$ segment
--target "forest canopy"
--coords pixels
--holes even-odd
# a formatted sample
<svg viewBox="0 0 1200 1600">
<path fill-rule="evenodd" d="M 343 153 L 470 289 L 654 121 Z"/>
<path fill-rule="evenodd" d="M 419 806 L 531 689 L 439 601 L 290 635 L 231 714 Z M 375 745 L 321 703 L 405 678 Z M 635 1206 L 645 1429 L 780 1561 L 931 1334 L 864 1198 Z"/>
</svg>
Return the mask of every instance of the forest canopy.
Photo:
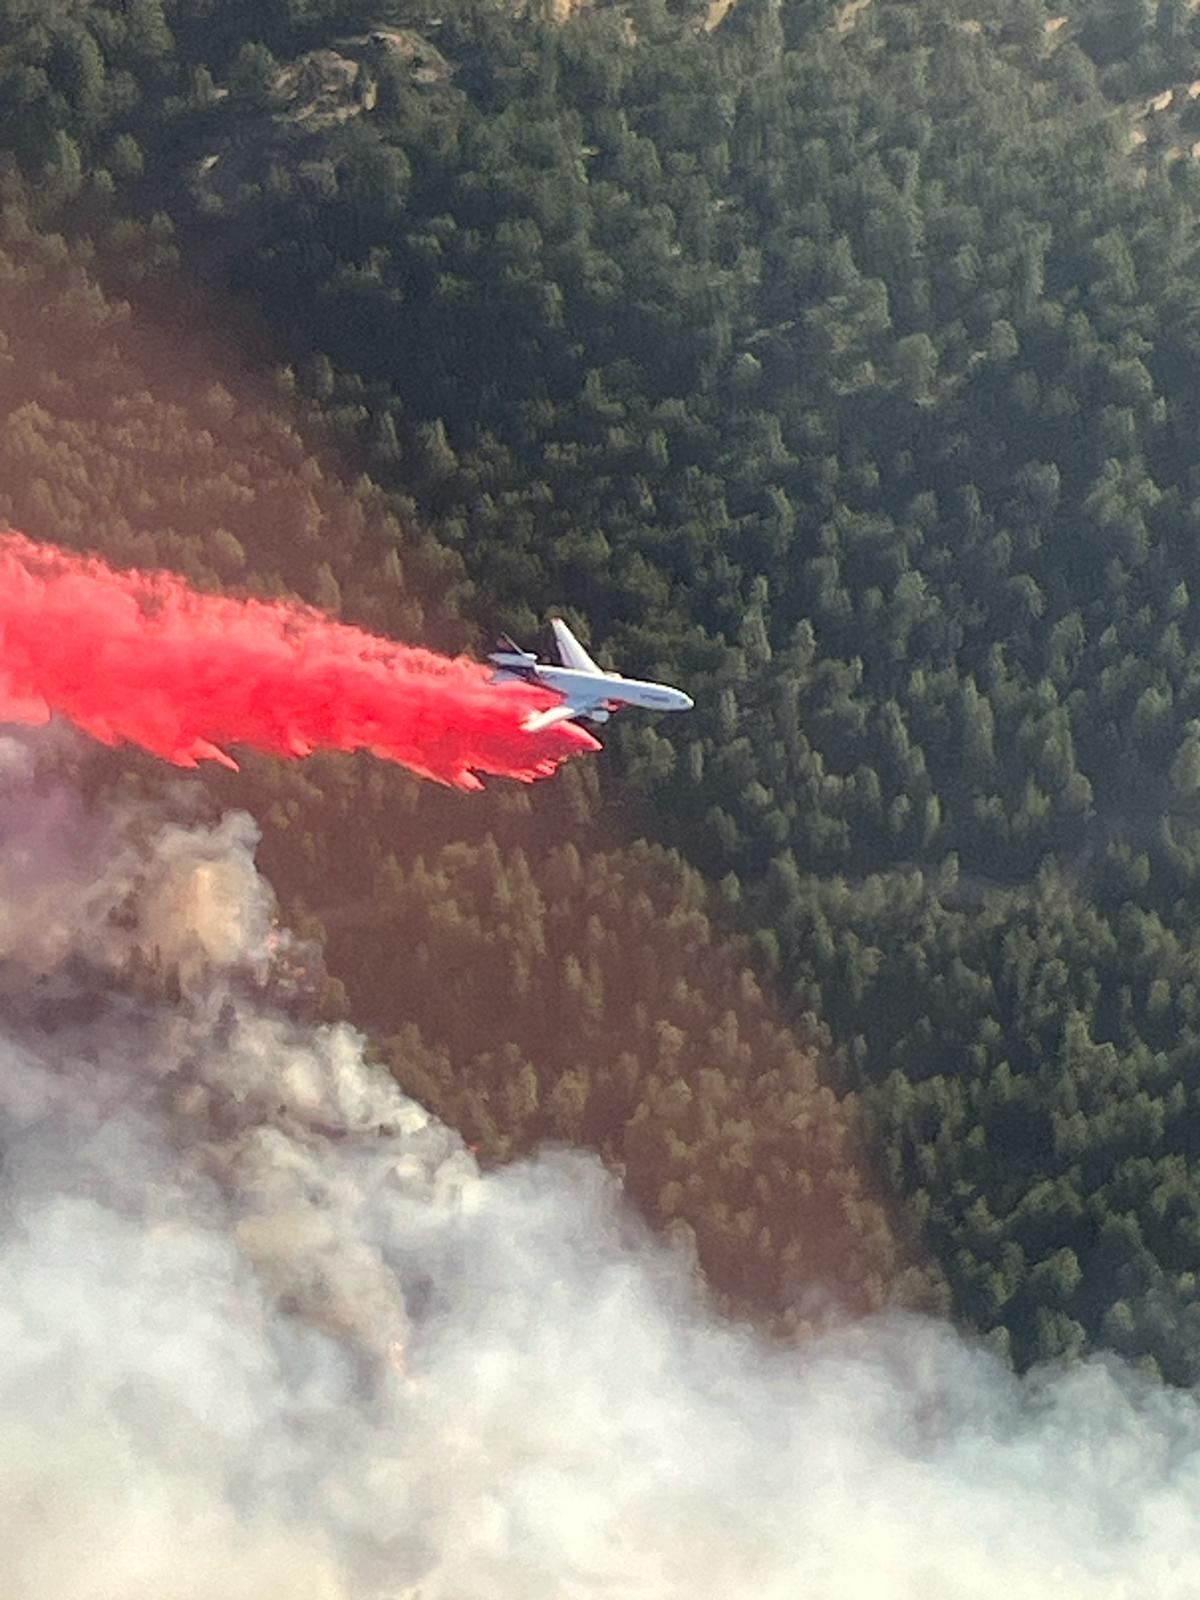
<svg viewBox="0 0 1200 1600">
<path fill-rule="evenodd" d="M 297 465 L 271 515 L 256 468 L 222 469 L 223 514 L 190 488 L 131 519 L 127 488 L 94 482 L 128 445 L 74 413 L 67 354 L 53 394 L 6 370 L 5 510 L 34 534 L 167 561 L 207 581 L 293 590 L 369 625 L 457 644 L 497 624 L 531 641 L 550 608 L 562 608 L 603 660 L 688 684 L 698 708 L 679 724 L 616 723 L 598 768 L 534 802 L 497 800 L 478 836 L 459 839 L 440 798 L 407 793 L 408 841 L 363 765 L 261 772 L 266 858 L 363 1017 L 394 1036 L 414 1025 L 470 1066 L 444 1103 L 500 1156 L 547 1135 L 595 1142 L 659 1218 L 686 1217 L 717 1287 L 780 1314 L 788 1274 L 742 1279 L 730 1232 L 768 1229 L 760 1260 L 782 1260 L 778 1229 L 811 1157 L 789 1094 L 859 1120 L 901 1234 L 916 1228 L 949 1284 L 955 1312 L 1027 1362 L 1106 1344 L 1192 1383 L 1200 1287 L 1200 959 L 1191 892 L 1200 874 L 1200 483 L 1197 437 L 1200 22 L 1187 5 L 1096 0 L 1064 15 L 1036 0 L 741 1 L 727 10 L 640 0 L 561 15 L 473 0 L 443 6 L 99 1 L 58 11 L 0 4 L 11 270 L 31 305 L 46 282 L 115 318 L 121 297 L 152 307 L 225 308 L 252 323 L 279 371 L 257 425 L 290 438 Z M 601 1044 L 631 1003 L 608 959 L 607 917 L 642 942 L 638 895 L 668 924 L 688 901 L 744 940 L 734 966 L 792 1019 L 820 1018 L 820 1077 L 706 1018 L 705 1066 L 654 1058 L 654 1024 L 686 1029 L 661 996 L 626 1069 Z M 481 996 L 523 949 L 530 998 L 495 1051 L 423 1012 L 419 986 L 393 988 L 379 937 L 411 939 Z M 556 1060 L 535 1024 L 564 984 L 573 994 L 571 1060 Z M 303 434 L 363 473 L 353 495 L 326 497 Z M 238 402 L 213 395 L 204 424 L 187 403 L 177 424 L 233 447 Z M 366 817 L 357 866 L 324 818 Z M 849 1277 L 887 1277 L 890 1245 Z M 703 1070 L 733 1076 L 736 1106 Z"/>
</svg>

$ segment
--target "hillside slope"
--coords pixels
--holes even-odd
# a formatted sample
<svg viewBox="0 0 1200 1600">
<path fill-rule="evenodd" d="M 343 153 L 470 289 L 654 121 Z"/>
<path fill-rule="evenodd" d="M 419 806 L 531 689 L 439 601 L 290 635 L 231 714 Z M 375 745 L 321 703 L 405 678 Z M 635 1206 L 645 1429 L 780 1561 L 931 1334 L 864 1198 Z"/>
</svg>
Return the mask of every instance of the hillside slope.
<svg viewBox="0 0 1200 1600">
<path fill-rule="evenodd" d="M 203 29 L 179 6 L 121 21 L 101 5 L 10 52 L 6 69 L 26 111 L 12 133 L 29 170 L 48 165 L 48 199 L 101 238 L 114 206 L 144 207 L 209 284 L 259 310 L 307 403 L 436 536 L 465 616 L 531 635 L 549 607 L 567 606 L 605 658 L 689 683 L 699 707 L 682 725 L 619 724 L 592 785 L 571 781 L 550 802 L 555 824 L 679 848 L 753 937 L 757 974 L 831 1027 L 842 1085 L 863 1094 L 888 1180 L 921 1220 L 953 1286 L 958 1311 L 1029 1360 L 1108 1342 L 1191 1382 L 1200 1249 L 1196 1128 L 1200 1008 L 1193 886 L 1200 871 L 1200 625 L 1196 605 L 1199 166 L 1131 148 L 1122 39 L 1137 72 L 1198 78 L 1195 17 L 1178 7 L 1084 7 L 1061 29 L 1044 6 L 878 0 L 839 30 L 837 6 L 745 0 L 711 33 L 653 3 L 583 12 L 564 26 L 468 0 L 442 12 L 392 18 L 435 48 L 447 70 L 420 82 L 410 60 L 381 60 L 356 115 L 316 129 L 271 97 L 283 66 L 377 22 L 352 6 L 217 7 Z M 195 190 L 196 165 L 247 122 L 269 130 L 229 183 Z"/>
<path fill-rule="evenodd" d="M 285 920 L 323 947 L 327 980 L 313 1003 L 326 1016 L 347 1013 L 376 1032 L 376 1053 L 424 1103 L 460 1128 L 490 1163 L 556 1138 L 600 1150 L 648 1217 L 691 1242 L 713 1292 L 741 1311 L 786 1328 L 815 1293 L 849 1310 L 938 1300 L 937 1274 L 921 1274 L 911 1228 L 903 1244 L 865 1171 L 860 1106 L 822 1083 L 825 1042 L 814 1028 L 790 1029 L 754 979 L 744 943 L 723 934 L 700 878 L 664 849 L 619 848 L 581 823 L 596 774 L 566 773 L 531 793 L 503 784 L 472 798 L 428 786 L 368 757 L 317 757 L 294 765 L 239 751 L 243 772 L 203 775 L 214 804 L 251 811 L 264 831 L 259 857 L 281 896 Z M 268 393 L 198 335 L 185 355 L 171 329 L 103 294 L 88 271 L 88 251 L 35 231 L 12 209 L 0 251 L 0 514 L 41 536 L 130 563 L 171 566 L 202 586 L 299 595 L 405 636 L 452 644 L 470 631 L 454 611 L 459 568 L 366 478 L 346 485 L 286 391 Z M 170 790 L 179 780 L 169 769 L 127 750 L 106 752 L 79 739 L 60 761 L 87 794 Z"/>
</svg>

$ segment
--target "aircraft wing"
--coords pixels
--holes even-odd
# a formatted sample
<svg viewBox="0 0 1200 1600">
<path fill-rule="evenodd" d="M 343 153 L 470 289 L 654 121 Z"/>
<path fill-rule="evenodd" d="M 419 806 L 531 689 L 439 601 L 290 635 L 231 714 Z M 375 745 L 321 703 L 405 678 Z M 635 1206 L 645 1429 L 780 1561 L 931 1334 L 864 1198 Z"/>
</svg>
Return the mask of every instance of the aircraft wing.
<svg viewBox="0 0 1200 1600">
<path fill-rule="evenodd" d="M 601 670 L 576 638 L 566 623 L 561 618 L 552 618 L 552 625 L 561 660 L 563 665 L 574 670 L 592 674 L 601 675 Z"/>
<path fill-rule="evenodd" d="M 584 714 L 586 709 L 567 701 L 544 711 L 532 714 L 522 725 L 522 731 L 533 733 L 539 732 L 560 722 L 577 718 Z"/>
</svg>

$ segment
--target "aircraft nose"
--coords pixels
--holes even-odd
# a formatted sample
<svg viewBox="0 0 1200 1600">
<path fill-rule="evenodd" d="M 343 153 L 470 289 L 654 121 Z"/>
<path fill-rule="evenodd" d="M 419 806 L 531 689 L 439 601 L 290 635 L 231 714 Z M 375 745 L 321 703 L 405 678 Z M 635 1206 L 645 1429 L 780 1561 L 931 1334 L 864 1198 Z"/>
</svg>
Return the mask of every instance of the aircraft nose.
<svg viewBox="0 0 1200 1600">
<path fill-rule="evenodd" d="M 694 701 L 692 697 L 681 691 L 679 691 L 678 709 L 692 709 L 694 706 Z"/>
</svg>

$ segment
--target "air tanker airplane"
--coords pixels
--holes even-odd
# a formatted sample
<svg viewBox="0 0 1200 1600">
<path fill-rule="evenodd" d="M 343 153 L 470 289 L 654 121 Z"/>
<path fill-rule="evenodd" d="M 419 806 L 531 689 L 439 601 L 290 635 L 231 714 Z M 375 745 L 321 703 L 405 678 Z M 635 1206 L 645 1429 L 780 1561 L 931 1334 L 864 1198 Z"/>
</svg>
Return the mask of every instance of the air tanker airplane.
<svg viewBox="0 0 1200 1600">
<path fill-rule="evenodd" d="M 532 715 L 523 725 L 526 732 L 535 732 L 562 721 L 586 718 L 595 723 L 605 723 L 613 712 L 625 705 L 663 711 L 690 710 L 694 700 L 681 690 L 661 684 L 628 678 L 616 673 L 605 672 L 592 659 L 562 619 L 553 618 L 552 625 L 562 666 L 540 663 L 536 654 L 522 649 L 502 634 L 499 648 L 488 657 L 499 669 L 493 676 L 493 683 L 519 678 L 563 695 L 563 703 Z"/>
</svg>

